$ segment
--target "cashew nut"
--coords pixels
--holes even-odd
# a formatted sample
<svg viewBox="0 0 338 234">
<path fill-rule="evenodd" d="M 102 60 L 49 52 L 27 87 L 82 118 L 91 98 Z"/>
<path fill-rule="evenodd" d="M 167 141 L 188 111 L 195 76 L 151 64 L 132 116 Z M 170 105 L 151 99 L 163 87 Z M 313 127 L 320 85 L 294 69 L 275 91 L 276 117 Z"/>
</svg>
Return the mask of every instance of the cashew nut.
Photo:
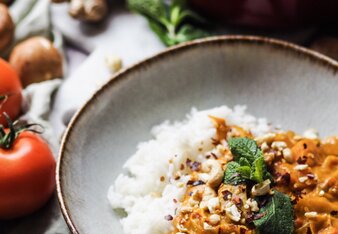
<svg viewBox="0 0 338 234">
<path fill-rule="evenodd" d="M 253 186 L 251 192 L 253 196 L 261 196 L 266 194 L 269 193 L 270 189 L 270 185 L 271 181 L 268 179 L 260 183 Z"/>
<path fill-rule="evenodd" d="M 204 189 L 202 196 L 202 201 L 200 203 L 200 208 L 205 209 L 209 208 L 208 207 L 208 201 L 216 197 L 217 195 L 215 191 L 211 188 L 209 186 L 205 186 Z"/>
<path fill-rule="evenodd" d="M 215 189 L 220 185 L 222 181 L 224 176 L 224 172 L 219 162 L 215 160 L 207 160 L 204 164 L 203 162 L 202 169 L 203 171 L 208 172 L 209 176 L 207 183 L 210 187 Z"/>
</svg>

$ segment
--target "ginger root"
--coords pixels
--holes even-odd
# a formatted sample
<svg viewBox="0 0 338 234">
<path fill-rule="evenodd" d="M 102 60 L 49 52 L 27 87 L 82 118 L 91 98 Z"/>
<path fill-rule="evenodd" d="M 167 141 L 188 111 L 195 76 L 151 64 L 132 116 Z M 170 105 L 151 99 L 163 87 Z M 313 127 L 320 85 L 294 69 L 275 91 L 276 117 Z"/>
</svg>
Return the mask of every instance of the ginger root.
<svg viewBox="0 0 338 234">
<path fill-rule="evenodd" d="M 6 5 L 0 3 L 0 51 L 2 51 L 10 44 L 13 39 L 14 35 L 14 24 L 10 15 L 8 9 Z"/>
<path fill-rule="evenodd" d="M 49 40 L 43 37 L 37 36 L 28 39 L 20 43 L 15 47 L 10 55 L 9 62 L 17 72 L 21 80 L 23 87 L 25 87 L 32 83 L 36 83 L 57 78 L 61 78 L 63 75 L 62 56 Z"/>
<path fill-rule="evenodd" d="M 98 22 L 102 20 L 107 14 L 108 11 L 107 0 L 51 0 L 55 3 L 59 3 L 63 2 L 70 1 L 69 12 L 69 13 L 72 17 L 83 21 L 94 22 Z"/>
</svg>

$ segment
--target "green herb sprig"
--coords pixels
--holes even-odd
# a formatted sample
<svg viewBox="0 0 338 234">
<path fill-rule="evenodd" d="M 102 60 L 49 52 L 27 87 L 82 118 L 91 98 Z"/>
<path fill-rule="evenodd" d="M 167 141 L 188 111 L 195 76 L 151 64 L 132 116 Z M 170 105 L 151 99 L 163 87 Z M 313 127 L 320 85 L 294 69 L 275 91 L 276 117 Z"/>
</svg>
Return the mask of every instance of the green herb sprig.
<svg viewBox="0 0 338 234">
<path fill-rule="evenodd" d="M 195 39 L 205 37 L 209 35 L 209 33 L 202 29 L 195 26 L 196 22 L 200 24 L 205 22 L 201 17 L 187 7 L 186 0 L 173 0 L 169 1 L 161 0 L 128 0 L 128 6 L 131 10 L 136 12 L 144 16 L 148 19 L 151 29 L 155 32 L 162 42 L 168 46 L 170 46 Z"/>
<path fill-rule="evenodd" d="M 237 184 L 244 183 L 249 180 L 259 183 L 266 179 L 271 179 L 271 176 L 267 170 L 264 160 L 263 155 L 257 144 L 254 140 L 247 138 L 231 138 L 228 142 L 231 151 L 234 157 L 234 161 L 228 163 L 224 178 L 224 182 L 228 184 Z"/>
</svg>

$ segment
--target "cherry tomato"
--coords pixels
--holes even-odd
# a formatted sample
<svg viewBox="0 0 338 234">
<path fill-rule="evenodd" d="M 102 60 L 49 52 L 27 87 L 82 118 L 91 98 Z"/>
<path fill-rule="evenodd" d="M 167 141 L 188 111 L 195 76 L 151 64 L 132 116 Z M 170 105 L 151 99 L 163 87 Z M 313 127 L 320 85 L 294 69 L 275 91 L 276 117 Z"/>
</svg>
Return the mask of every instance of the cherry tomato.
<svg viewBox="0 0 338 234">
<path fill-rule="evenodd" d="M 28 131 L 26 131 L 19 134 L 8 149 L 4 148 L 0 148 L 0 220 L 16 218 L 32 213 L 43 206 L 49 199 L 53 193 L 55 186 L 55 171 L 56 163 L 52 153 L 47 143 L 38 135 Z M 9 129 L 4 132 L 8 133 Z"/>
<path fill-rule="evenodd" d="M 6 112 L 11 119 L 16 119 L 20 112 L 21 108 L 22 94 L 22 88 L 20 80 L 16 72 L 7 62 L 0 58 L 0 113 Z M 0 114 L 0 124 L 6 126 L 7 122 L 2 114 Z"/>
</svg>

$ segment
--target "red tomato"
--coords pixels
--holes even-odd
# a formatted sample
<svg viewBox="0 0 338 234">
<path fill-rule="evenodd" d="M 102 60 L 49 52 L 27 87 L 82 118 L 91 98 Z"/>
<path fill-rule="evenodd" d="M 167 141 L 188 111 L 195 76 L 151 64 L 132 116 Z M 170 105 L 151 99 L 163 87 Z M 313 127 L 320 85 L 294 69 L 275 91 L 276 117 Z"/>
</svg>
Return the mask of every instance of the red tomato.
<svg viewBox="0 0 338 234">
<path fill-rule="evenodd" d="M 5 112 L 8 114 L 11 119 L 16 119 L 20 112 L 21 108 L 22 94 L 22 88 L 20 80 L 16 72 L 7 62 L 0 58 L 0 124 L 7 126 L 7 123 L 2 113 Z M 7 94 L 7 98 L 5 97 Z"/>
<path fill-rule="evenodd" d="M 10 219 L 15 218 L 29 214 L 35 211 L 44 205 L 49 199 L 53 193 L 55 186 L 55 171 L 56 163 L 49 147 L 45 141 L 41 139 L 41 137 L 34 133 L 26 131 L 19 134 L 19 135 L 15 140 L 11 148 L 7 149 L 0 148 L 0 219 Z"/>
</svg>

